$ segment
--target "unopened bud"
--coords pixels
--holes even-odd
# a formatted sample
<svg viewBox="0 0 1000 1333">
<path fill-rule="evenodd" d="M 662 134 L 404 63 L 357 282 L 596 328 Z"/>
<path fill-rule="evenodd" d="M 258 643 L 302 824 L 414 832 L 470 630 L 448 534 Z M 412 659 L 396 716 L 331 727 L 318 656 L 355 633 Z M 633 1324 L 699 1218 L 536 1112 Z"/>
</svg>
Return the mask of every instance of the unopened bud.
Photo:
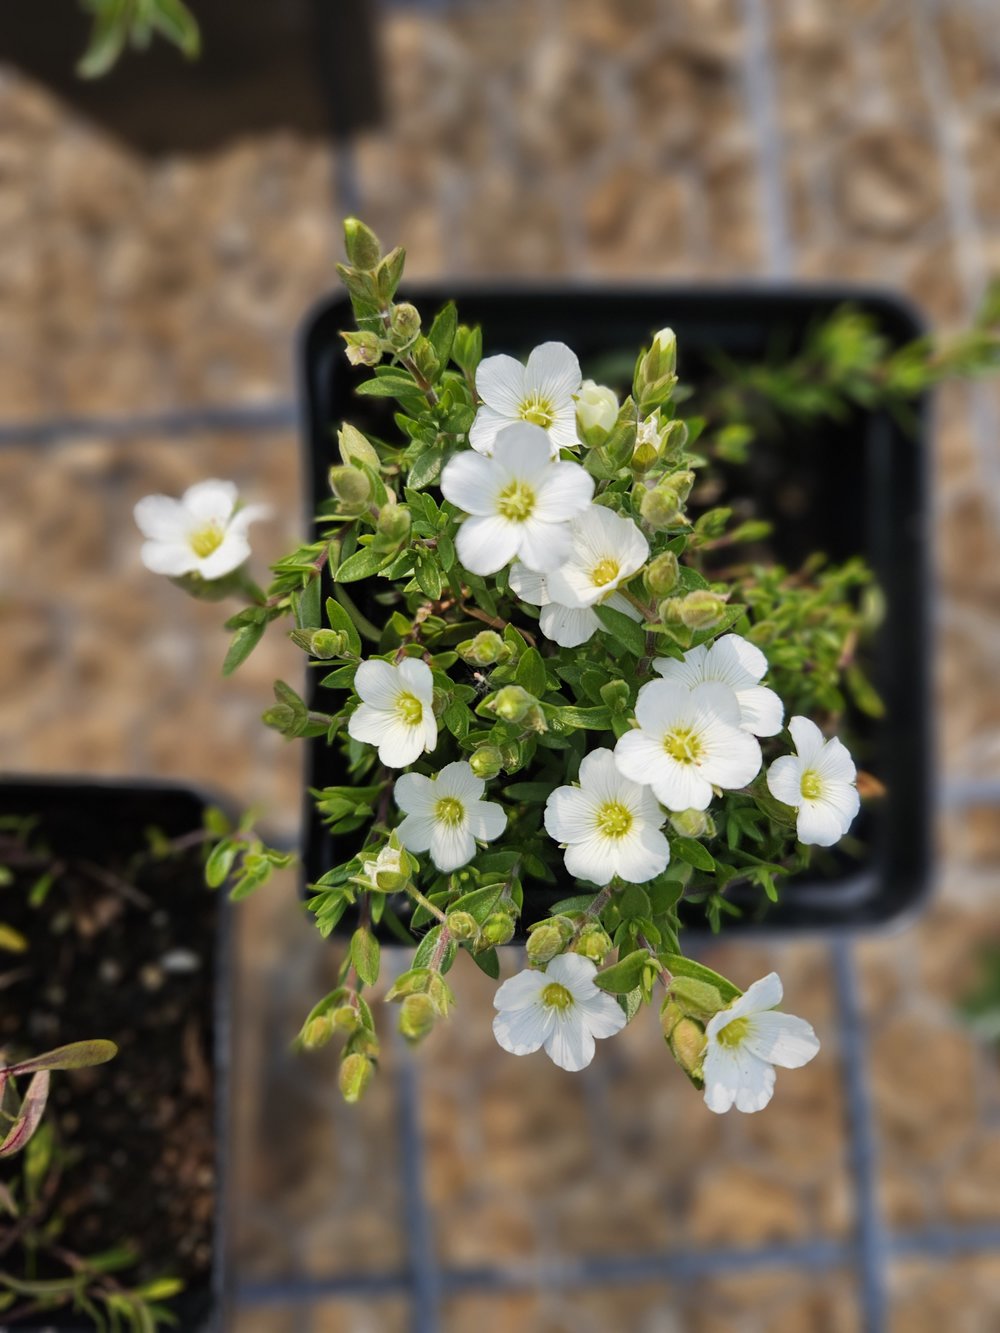
<svg viewBox="0 0 1000 1333">
<path fill-rule="evenodd" d="M 458 911 L 447 914 L 446 925 L 453 938 L 457 940 L 467 940 L 472 939 L 477 935 L 479 928 L 475 919 L 468 911 Z"/>
<path fill-rule="evenodd" d="M 698 631 L 712 628 L 720 623 L 725 613 L 726 603 L 723 597 L 706 589 L 696 589 L 680 599 L 679 616 L 681 621 L 687 628 Z"/>
<path fill-rule="evenodd" d="M 573 947 L 574 952 L 590 959 L 600 967 L 604 960 L 613 947 L 612 941 L 605 930 L 596 922 L 584 927 Z"/>
<path fill-rule="evenodd" d="M 301 1034 L 301 1045 L 308 1050 L 316 1050 L 321 1048 L 329 1042 L 333 1035 L 334 1029 L 329 1016 L 324 1014 L 310 1019 L 305 1025 Z"/>
<path fill-rule="evenodd" d="M 670 821 L 671 825 L 677 833 L 685 837 L 698 838 L 714 836 L 716 830 L 714 821 L 710 815 L 705 811 L 694 809 L 689 809 L 670 814 Z"/>
<path fill-rule="evenodd" d="M 628 705 L 630 696 L 630 689 L 628 683 L 623 680 L 615 680 L 604 683 L 600 689 L 600 695 L 603 702 L 613 713 L 622 713 Z"/>
<path fill-rule="evenodd" d="M 345 1056 L 340 1067 L 338 1081 L 340 1092 L 345 1101 L 350 1104 L 358 1102 L 371 1080 L 374 1070 L 374 1063 L 362 1053 L 352 1053 Z"/>
<path fill-rule="evenodd" d="M 345 247 L 348 259 L 355 268 L 368 271 L 374 270 L 379 263 L 382 253 L 380 242 L 374 232 L 357 218 L 349 217 L 344 222 Z"/>
<path fill-rule="evenodd" d="M 403 342 L 409 342 L 420 332 L 421 320 L 419 312 L 415 306 L 409 303 L 401 303 L 393 307 L 390 319 L 390 329 L 396 341 Z"/>
<path fill-rule="evenodd" d="M 338 443 L 341 460 L 346 464 L 358 463 L 369 467 L 377 472 L 380 467 L 380 459 L 378 453 L 364 435 L 352 425 L 346 423 L 338 433 Z"/>
<path fill-rule="evenodd" d="M 500 746 L 503 768 L 506 772 L 511 773 L 518 771 L 522 765 L 524 758 L 523 746 L 517 741 L 505 741 Z"/>
<path fill-rule="evenodd" d="M 662 597 L 676 586 L 679 573 L 679 561 L 674 551 L 664 551 L 651 561 L 644 574 L 644 581 L 649 593 L 658 598 Z"/>
<path fill-rule="evenodd" d="M 322 660 L 326 660 L 341 656 L 347 647 L 347 637 L 343 632 L 330 629 L 320 629 L 311 633 L 309 650 L 314 657 Z"/>
<path fill-rule="evenodd" d="M 446 1017 L 454 1003 L 454 995 L 449 986 L 440 973 L 436 971 L 432 971 L 428 979 L 426 993 L 432 1003 L 435 1013 L 442 1017 Z"/>
<path fill-rule="evenodd" d="M 376 367 L 380 362 L 383 354 L 381 341 L 375 334 L 368 331 L 351 331 L 340 334 L 346 345 L 346 355 L 350 364 L 357 366 Z"/>
<path fill-rule="evenodd" d="M 682 502 L 676 490 L 670 483 L 665 482 L 643 492 L 640 502 L 640 513 L 647 525 L 654 530 L 664 530 L 676 525 L 682 517 Z"/>
<path fill-rule="evenodd" d="M 604 440 L 616 424 L 619 411 L 619 402 L 613 390 L 590 379 L 584 381 L 576 396 L 576 417 L 578 429 L 585 442 L 591 445 L 598 445 Z"/>
<path fill-rule="evenodd" d="M 485 666 L 494 665 L 510 654 L 510 650 L 499 634 L 491 630 L 478 632 L 471 640 L 464 641 L 459 647 L 460 654 L 466 662 L 476 665 Z"/>
<path fill-rule="evenodd" d="M 637 362 L 633 383 L 634 395 L 641 408 L 662 404 L 669 398 L 676 381 L 676 339 L 672 329 L 664 328 L 655 334 L 651 348 L 641 356 Z"/>
<path fill-rule="evenodd" d="M 660 1011 L 660 1025 L 664 1038 L 668 1041 L 676 1025 L 685 1015 L 678 1005 L 668 996 L 664 1001 Z"/>
<path fill-rule="evenodd" d="M 495 746 L 481 746 L 470 756 L 469 763 L 475 776 L 485 780 L 491 779 L 499 775 L 503 767 L 503 762 L 500 750 Z"/>
<path fill-rule="evenodd" d="M 667 326 L 655 333 L 651 350 L 651 355 L 655 353 L 664 371 L 672 374 L 676 368 L 676 336 L 673 330 Z"/>
<path fill-rule="evenodd" d="M 363 506 L 370 499 L 372 490 L 370 481 L 367 475 L 359 469 L 348 465 L 339 465 L 331 468 L 329 472 L 329 484 L 335 496 L 346 505 L 353 507 Z"/>
<path fill-rule="evenodd" d="M 515 921 L 509 913 L 498 911 L 487 917 L 482 928 L 481 937 L 488 945 L 499 946 L 507 944 L 513 937 L 515 930 Z"/>
<path fill-rule="evenodd" d="M 393 543 L 402 544 L 409 538 L 412 524 L 412 519 L 410 511 L 405 505 L 395 504 L 387 504 L 380 510 L 377 522 L 377 528 L 380 535 Z"/>
<path fill-rule="evenodd" d="M 398 1028 L 402 1036 L 411 1043 L 417 1043 L 431 1032 L 437 1017 L 433 1003 L 426 993 L 415 993 L 405 997 L 401 1004 Z"/>
<path fill-rule="evenodd" d="M 328 1016 L 333 1029 L 344 1034 L 352 1034 L 360 1025 L 360 1017 L 357 1009 L 350 1004 L 342 1004 L 333 1009 Z"/>
<path fill-rule="evenodd" d="M 673 1027 L 669 1037 L 670 1048 L 679 1065 L 693 1079 L 699 1081 L 703 1078 L 703 1061 L 707 1043 L 704 1030 L 700 1024 L 692 1018 L 686 1016 L 679 1019 Z"/>
<path fill-rule="evenodd" d="M 532 930 L 528 937 L 526 944 L 526 951 L 528 959 L 535 963 L 546 963 L 563 950 L 564 942 L 561 932 L 552 924 L 544 923 Z"/>
<path fill-rule="evenodd" d="M 671 997 L 687 1016 L 706 1021 L 726 1005 L 718 989 L 712 984 L 694 977 L 676 976 L 671 980 L 670 989 Z"/>
<path fill-rule="evenodd" d="M 498 716 L 509 722 L 518 722 L 525 719 L 530 709 L 537 705 L 537 701 L 534 696 L 520 686 L 512 685 L 503 688 L 493 698 L 493 708 Z"/>
<path fill-rule="evenodd" d="M 286 733 L 298 725 L 298 717 L 296 711 L 290 706 L 286 704 L 275 704 L 262 713 L 262 722 L 268 727 L 282 733 Z"/>
</svg>

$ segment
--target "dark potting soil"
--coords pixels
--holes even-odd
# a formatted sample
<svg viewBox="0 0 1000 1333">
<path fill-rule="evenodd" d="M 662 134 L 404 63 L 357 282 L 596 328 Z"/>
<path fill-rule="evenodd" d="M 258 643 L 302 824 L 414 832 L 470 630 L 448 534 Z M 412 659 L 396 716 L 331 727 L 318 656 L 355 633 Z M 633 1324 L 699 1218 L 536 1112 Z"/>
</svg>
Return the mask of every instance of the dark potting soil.
<svg viewBox="0 0 1000 1333">
<path fill-rule="evenodd" d="M 197 1290 L 206 1288 L 213 1255 L 213 1219 L 216 1203 L 212 1026 L 217 904 L 205 887 L 197 848 L 162 859 L 116 863 L 64 862 L 41 907 L 28 905 L 28 891 L 44 867 L 41 862 L 14 868 L 14 882 L 0 890 L 0 918 L 31 941 L 26 954 L 1 956 L 0 974 L 0 1044 L 9 1054 L 36 1053 L 82 1038 L 108 1038 L 120 1047 L 113 1062 L 91 1069 L 54 1073 L 47 1117 L 54 1123 L 61 1151 L 67 1156 L 50 1214 L 62 1218 L 61 1246 L 83 1257 L 126 1244 L 139 1255 L 137 1262 L 117 1275 L 126 1288 L 164 1274 L 182 1279 L 189 1294 L 180 1298 L 184 1328 L 199 1326 Z M 0 1223 L 0 1268 L 24 1274 L 24 1253 L 18 1242 L 3 1254 L 6 1219 Z M 21 1157 L 3 1164 L 2 1177 L 8 1181 L 21 1170 Z M 37 1276 L 63 1276 L 66 1271 L 43 1260 Z"/>
</svg>

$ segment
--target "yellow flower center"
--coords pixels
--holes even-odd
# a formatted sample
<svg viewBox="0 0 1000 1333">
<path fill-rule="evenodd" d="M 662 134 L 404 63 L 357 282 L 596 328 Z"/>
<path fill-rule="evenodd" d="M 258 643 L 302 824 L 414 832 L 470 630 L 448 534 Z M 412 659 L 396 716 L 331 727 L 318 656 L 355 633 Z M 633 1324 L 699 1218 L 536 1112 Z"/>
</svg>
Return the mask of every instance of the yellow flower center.
<svg viewBox="0 0 1000 1333">
<path fill-rule="evenodd" d="M 549 400 L 536 396 L 521 401 L 519 413 L 521 419 L 547 429 L 553 424 L 555 413 L 553 406 Z"/>
<path fill-rule="evenodd" d="M 740 1046 L 748 1034 L 750 1026 L 749 1019 L 742 1016 L 734 1019 L 720 1030 L 717 1034 L 717 1041 L 723 1046 L 731 1049 Z"/>
<path fill-rule="evenodd" d="M 603 587 L 617 579 L 620 571 L 620 565 L 611 558 L 605 558 L 598 562 L 592 569 L 590 575 L 592 583 L 597 587 Z"/>
<path fill-rule="evenodd" d="M 703 746 L 701 740 L 691 728 L 676 728 L 665 735 L 663 742 L 663 746 L 667 754 L 678 762 L 684 764 L 694 764 L 698 763 L 703 754 Z"/>
<path fill-rule="evenodd" d="M 449 827 L 457 827 L 462 821 L 464 817 L 464 807 L 462 802 L 452 797 L 441 797 L 435 805 L 435 820 Z"/>
<path fill-rule="evenodd" d="M 206 558 L 219 548 L 223 541 L 225 534 L 223 529 L 216 523 L 210 523 L 190 533 L 188 539 L 190 547 L 199 558 Z"/>
<path fill-rule="evenodd" d="M 513 481 L 505 489 L 500 492 L 497 503 L 497 511 L 503 517 L 514 522 L 524 522 L 531 516 L 536 504 L 536 496 L 534 491 L 522 481 Z"/>
<path fill-rule="evenodd" d="M 554 1008 L 560 1011 L 564 1011 L 573 1005 L 573 996 L 567 988 L 558 983 L 552 982 L 547 985 L 541 993 L 541 1000 L 543 1005 L 549 1008 Z"/>
<path fill-rule="evenodd" d="M 801 796 L 807 800 L 814 800 L 819 798 L 822 792 L 822 782 L 818 773 L 814 770 L 806 770 L 802 775 L 800 785 Z"/>
<path fill-rule="evenodd" d="M 620 839 L 628 833 L 634 822 L 633 815 L 626 806 L 619 802 L 611 801 L 603 804 L 597 811 L 595 821 L 598 829 L 602 836 L 612 839 Z"/>
<path fill-rule="evenodd" d="M 402 691 L 396 698 L 396 712 L 404 725 L 412 727 L 419 725 L 423 717 L 423 706 L 419 699 L 408 691 Z"/>
</svg>

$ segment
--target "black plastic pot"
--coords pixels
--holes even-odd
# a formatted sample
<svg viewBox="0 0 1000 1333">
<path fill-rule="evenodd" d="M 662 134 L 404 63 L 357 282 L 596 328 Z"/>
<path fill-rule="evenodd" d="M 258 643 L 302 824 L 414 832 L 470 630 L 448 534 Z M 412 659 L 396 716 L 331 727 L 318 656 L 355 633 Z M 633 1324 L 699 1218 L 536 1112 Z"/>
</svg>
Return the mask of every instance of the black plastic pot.
<svg viewBox="0 0 1000 1333">
<path fill-rule="evenodd" d="M 848 420 L 789 430 L 777 445 L 755 442 L 749 489 L 763 516 L 775 519 L 774 545 L 778 559 L 793 566 L 816 549 L 838 561 L 859 553 L 871 564 L 888 607 L 874 647 L 874 683 L 889 707 L 885 720 L 851 717 L 851 734 L 860 763 L 886 785 L 887 795 L 864 812 L 856 828 L 870 852 L 862 863 L 841 858 L 828 878 L 800 877 L 784 886 L 780 902 L 763 913 L 756 895 L 727 930 L 871 926 L 896 919 L 919 905 L 929 885 L 931 854 L 931 720 L 929 682 L 930 567 L 927 498 L 927 430 L 925 404 L 917 403 L 915 429 L 905 430 L 883 410 L 855 411 Z M 483 325 L 487 353 L 521 354 L 549 338 L 565 341 L 577 352 L 584 367 L 625 350 L 631 353 L 667 324 L 677 333 L 681 380 L 697 387 L 720 353 L 736 362 L 759 363 L 775 351 L 793 353 L 813 325 L 847 302 L 874 317 L 892 346 L 904 345 L 923 331 L 915 312 L 895 297 L 865 289 L 565 289 L 447 290 L 423 287 L 409 293 L 427 317 L 450 296 L 456 297 L 462 322 Z M 327 468 L 337 458 L 334 426 L 344 419 L 388 433 L 395 430 L 381 401 L 354 397 L 353 387 L 362 376 L 347 363 L 338 331 L 353 327 L 347 298 L 333 296 L 311 312 L 301 341 L 309 505 L 327 496 Z M 306 874 L 311 880 L 340 859 L 312 807 L 307 807 Z M 308 781 L 313 787 L 342 782 L 341 761 L 320 739 L 309 742 Z"/>
<path fill-rule="evenodd" d="M 193 1026 L 202 1036 L 212 1064 L 212 1089 L 205 1101 L 205 1137 L 213 1142 L 214 1212 L 211 1230 L 211 1255 L 204 1281 L 191 1282 L 170 1304 L 184 1333 L 220 1333 L 225 1326 L 225 1197 L 229 1070 L 230 965 L 225 894 L 210 894 L 199 877 L 192 883 L 190 865 L 186 863 L 183 890 L 175 876 L 170 893 L 156 898 L 153 910 L 171 911 L 171 938 L 197 954 L 207 981 L 196 986 L 199 1002 L 186 1007 L 173 1032 Z M 112 868 L 148 847 L 146 830 L 156 829 L 170 839 L 201 830 L 207 801 L 194 790 L 168 784 L 74 779 L 15 779 L 0 781 L 0 816 L 36 816 L 39 822 L 31 835 L 57 858 Z M 10 1325 L 11 1329 L 43 1328 L 54 1333 L 70 1333 L 93 1328 L 93 1323 L 61 1310 Z M 150 1204 L 148 1246 L 143 1257 L 165 1274 L 176 1271 L 176 1255 L 156 1253 L 159 1220 Z M 130 1052 L 123 1046 L 115 1060 L 96 1073 L 95 1088 L 112 1089 L 115 1071 L 126 1071 Z M 175 889 L 178 902 L 202 893 L 208 905 L 204 912 L 199 898 L 198 917 L 172 909 Z M 131 986 L 126 1001 L 140 1011 L 149 998 L 128 974 L 121 984 Z M 111 1025 L 85 1035 L 116 1040 L 116 1033 Z M 148 1181 L 135 1178 L 135 1191 L 152 1194 Z M 47 930 L 51 925 L 44 906 L 35 910 Z M 29 952 L 16 963 L 30 965 L 32 932 L 28 930 Z M 136 956 L 133 975 L 138 976 L 145 959 Z M 173 1068 L 164 1067 L 164 1078 L 176 1077 Z M 43 986 L 45 978 L 31 979 L 32 986 Z M 8 905 L 0 901 L 0 917 Z M 94 975 L 94 988 L 103 982 Z"/>
</svg>

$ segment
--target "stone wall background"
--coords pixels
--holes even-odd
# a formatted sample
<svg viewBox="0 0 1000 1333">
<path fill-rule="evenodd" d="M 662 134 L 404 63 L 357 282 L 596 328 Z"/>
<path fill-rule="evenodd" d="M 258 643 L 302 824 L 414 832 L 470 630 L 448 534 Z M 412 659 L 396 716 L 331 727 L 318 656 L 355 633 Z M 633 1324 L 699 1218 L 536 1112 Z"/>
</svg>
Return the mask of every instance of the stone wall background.
<svg viewBox="0 0 1000 1333">
<path fill-rule="evenodd" d="M 724 280 L 731 277 L 876 281 L 908 293 L 938 327 L 959 325 L 1000 260 L 1000 34 L 988 4 L 967 0 L 457 0 L 383 7 L 383 58 L 390 113 L 387 125 L 342 151 L 280 131 L 235 142 L 202 158 L 138 159 L 11 68 L 0 67 L 0 766 L 7 771 L 159 774 L 210 786 L 238 804 L 266 804 L 275 831 L 291 837 L 297 824 L 298 753 L 257 723 L 274 676 L 297 677 L 298 651 L 275 640 L 227 685 L 216 676 L 225 645 L 216 609 L 191 603 L 142 571 L 129 513 L 136 497 L 212 475 L 233 476 L 250 498 L 271 498 L 283 517 L 260 535 L 261 558 L 277 554 L 297 530 L 299 467 L 292 411 L 294 332 L 305 309 L 332 286 L 340 214 L 359 208 L 388 241 L 407 244 L 412 276 Z M 716 1121 L 664 1061 L 654 1023 L 629 1031 L 579 1080 L 505 1058 L 488 1040 L 489 986 L 479 974 L 460 977 L 463 1005 L 476 1010 L 476 1034 L 436 1034 L 422 1055 L 419 1085 L 429 1210 L 425 1242 L 444 1265 L 512 1264 L 527 1275 L 510 1295 L 444 1294 L 439 1325 L 450 1330 L 854 1330 L 864 1327 L 859 1292 L 848 1270 L 812 1275 L 780 1260 L 780 1247 L 810 1238 L 849 1243 L 856 1218 L 838 1049 L 835 964 L 822 941 L 723 947 L 718 961 L 748 980 L 777 965 L 793 1011 L 809 1014 L 825 1042 L 822 1059 L 780 1084 L 768 1116 Z M 897 1231 L 952 1223 L 1000 1230 L 1000 1087 L 995 1053 L 972 1040 L 954 1015 L 983 941 L 1000 940 L 1000 700 L 1000 413 L 993 389 L 952 387 L 939 396 L 936 433 L 937 697 L 942 794 L 939 883 L 932 908 L 904 930 L 857 943 L 851 962 L 865 1021 L 879 1155 L 877 1195 L 884 1224 Z M 333 1057 L 292 1058 L 286 1045 L 331 970 L 329 951 L 295 912 L 290 881 L 240 912 L 240 1072 L 236 1103 L 238 1277 L 268 1305 L 239 1315 L 246 1333 L 362 1333 L 408 1327 L 406 1298 L 342 1299 L 330 1277 L 395 1270 L 415 1257 L 402 1225 L 402 1164 L 391 1141 L 410 1063 L 393 1047 L 364 1125 L 336 1099 Z M 987 1329 L 1000 1323 L 997 1246 L 947 1258 L 901 1252 L 890 1264 L 888 1329 Z M 778 1247 L 768 1271 L 582 1292 L 530 1275 L 576 1257 L 753 1243 Z M 315 1302 L 290 1306 L 268 1282 L 297 1274 L 315 1283 Z M 269 419 L 269 430 L 241 428 L 232 408 Z"/>
</svg>

